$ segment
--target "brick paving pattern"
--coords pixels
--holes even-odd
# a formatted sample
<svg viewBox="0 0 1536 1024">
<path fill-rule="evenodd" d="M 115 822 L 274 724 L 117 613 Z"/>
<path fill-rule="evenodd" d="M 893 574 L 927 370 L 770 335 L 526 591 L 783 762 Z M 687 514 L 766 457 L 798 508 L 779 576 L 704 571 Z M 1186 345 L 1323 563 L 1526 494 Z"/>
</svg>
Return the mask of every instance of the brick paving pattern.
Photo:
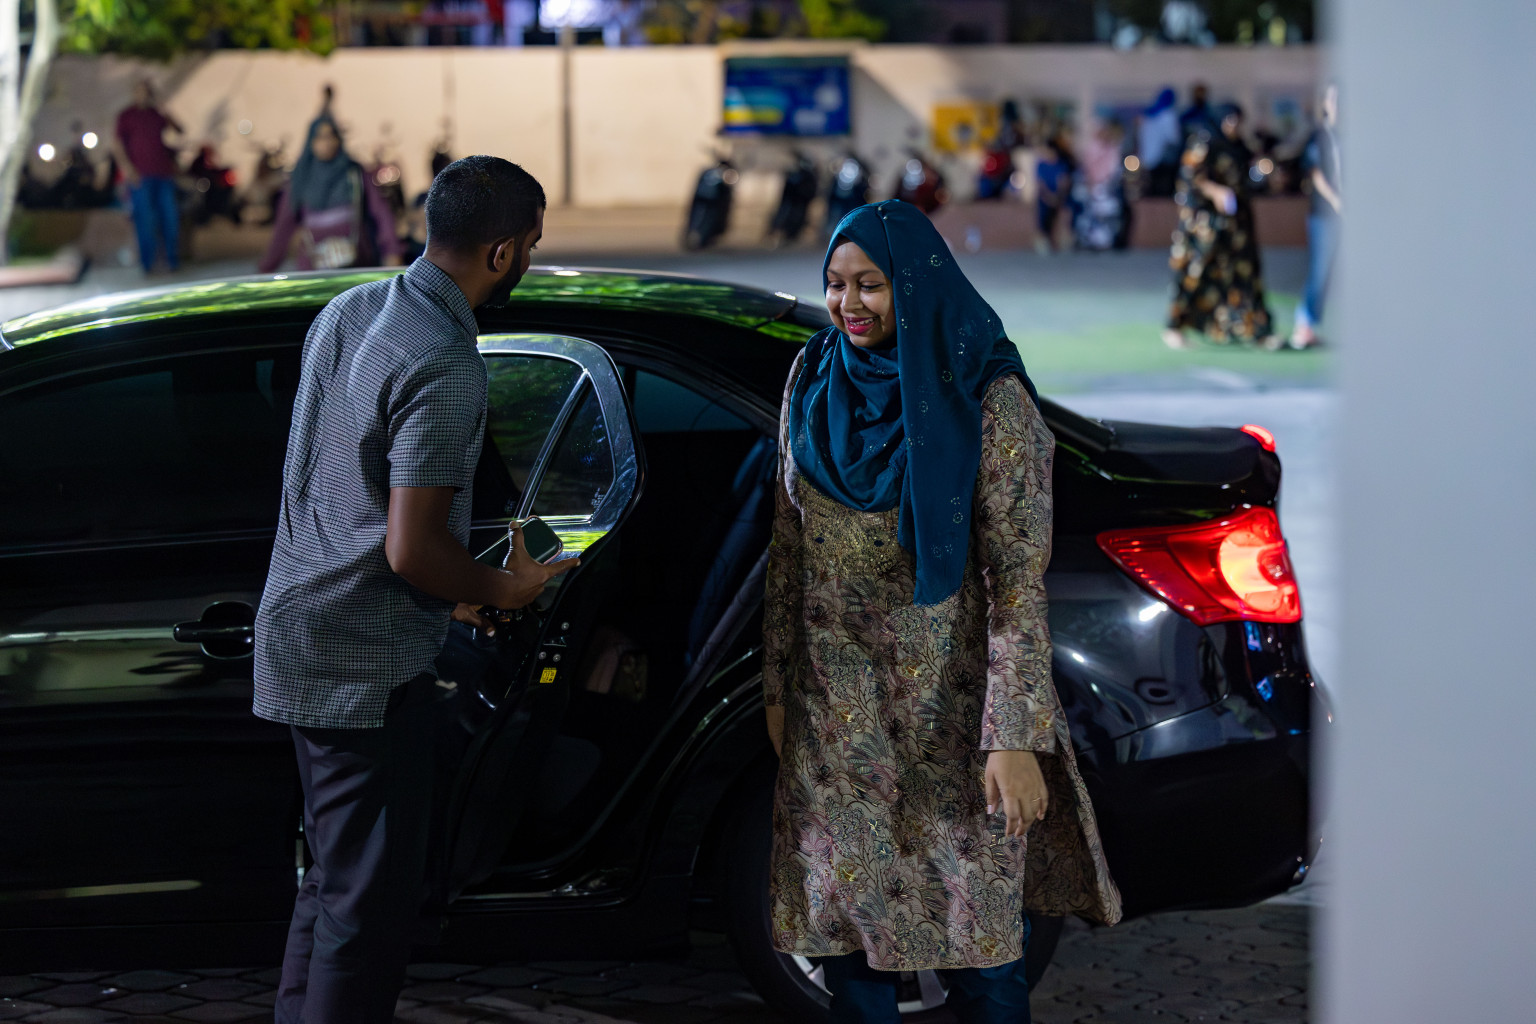
<svg viewBox="0 0 1536 1024">
<path fill-rule="evenodd" d="M 1031 1003 L 1035 1024 L 1176 1024 L 1203 1021 L 1242 1024 L 1303 1024 L 1308 1018 L 1311 909 L 1306 906 L 1263 904 L 1237 910 L 1166 913 L 1106 929 L 1071 923 Z M 718 934 L 696 933 L 693 950 L 685 960 L 644 962 L 570 961 L 484 965 L 427 963 L 413 965 L 395 1015 L 400 1024 L 787 1024 L 765 1006 L 738 972 L 731 949 Z M 30 1024 L 230 1024 L 271 1018 L 276 968 L 55 973 L 0 977 L 0 1021 Z M 953 1024 L 954 1017 L 942 1008 L 912 1019 L 911 1024 Z"/>
</svg>

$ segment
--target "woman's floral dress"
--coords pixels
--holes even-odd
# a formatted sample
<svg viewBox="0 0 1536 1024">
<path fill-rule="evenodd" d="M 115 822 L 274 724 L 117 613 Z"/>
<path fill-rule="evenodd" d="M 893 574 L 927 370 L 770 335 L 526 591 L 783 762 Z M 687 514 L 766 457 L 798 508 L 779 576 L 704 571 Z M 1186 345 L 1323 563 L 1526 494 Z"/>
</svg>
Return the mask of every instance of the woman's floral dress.
<svg viewBox="0 0 1536 1024">
<path fill-rule="evenodd" d="M 1274 331 L 1266 304 L 1249 187 L 1247 148 L 1224 137 L 1203 132 L 1196 135 L 1183 155 L 1175 196 L 1179 219 L 1169 251 L 1174 293 L 1167 326 L 1194 329 L 1219 342 L 1239 341 L 1258 342 Z M 1233 188 L 1237 200 L 1236 211 L 1230 216 L 1219 210 L 1197 186 L 1203 180 Z"/>
<path fill-rule="evenodd" d="M 1051 553 L 1051 470 L 1055 441 L 1018 377 L 1009 375 L 990 386 L 983 405 L 983 451 L 975 490 L 971 552 L 962 589 L 940 605 L 914 607 L 914 559 L 895 543 L 898 511 L 865 514 L 826 497 L 797 472 L 786 435 L 768 573 L 765 620 L 765 698 L 785 708 L 785 736 L 774 801 L 770 910 L 774 945 L 782 952 L 822 957 L 864 950 L 876 969 L 905 970 L 997 966 L 1022 956 L 1022 913 L 1077 914 L 1106 924 L 1119 920 L 1120 906 L 1051 677 L 1051 652 L 1043 574 Z M 1024 839 L 1004 836 L 1004 816 L 985 813 L 984 769 L 988 750 L 1036 751 L 1050 794 L 1049 811 Z"/>
</svg>

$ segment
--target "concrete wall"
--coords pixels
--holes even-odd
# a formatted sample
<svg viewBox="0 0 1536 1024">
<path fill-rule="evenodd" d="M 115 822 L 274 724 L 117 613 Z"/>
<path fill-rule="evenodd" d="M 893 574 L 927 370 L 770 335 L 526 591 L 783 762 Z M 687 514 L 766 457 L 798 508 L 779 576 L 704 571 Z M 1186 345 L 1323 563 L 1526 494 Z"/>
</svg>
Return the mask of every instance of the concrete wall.
<svg viewBox="0 0 1536 1024">
<path fill-rule="evenodd" d="M 1145 103 L 1162 85 L 1207 81 L 1216 99 L 1235 98 L 1257 112 L 1268 95 L 1308 96 L 1316 83 L 1320 56 L 1311 48 L 1215 48 L 1120 52 L 1094 46 L 894 46 L 774 42 L 725 46 L 576 50 L 571 57 L 572 177 L 576 204 L 597 207 L 681 203 L 718 140 L 724 56 L 753 53 L 848 53 L 853 69 L 855 149 L 875 164 L 877 187 L 888 188 L 908 143 L 925 144 L 932 105 L 959 100 L 1056 100 L 1090 112 L 1100 104 Z M 305 54 L 227 51 L 163 66 L 110 58 L 64 57 L 57 64 L 35 138 L 64 148 L 74 121 L 106 138 L 136 76 L 147 74 L 157 82 L 168 109 L 186 125 L 189 146 L 212 140 L 225 160 L 248 172 L 261 146 L 286 139 L 289 160 L 295 157 L 325 81 L 337 87 L 336 109 L 354 156 L 370 161 L 382 143 L 391 143 L 403 165 L 408 195 L 425 187 L 433 144 L 449 129 L 452 153 L 495 152 L 525 165 L 559 202 L 564 171 L 561 141 L 561 52 L 552 48 L 343 49 L 324 59 Z M 743 171 L 741 198 L 748 203 L 770 201 L 789 142 L 732 138 L 728 143 Z M 826 157 L 845 143 L 832 140 L 807 147 Z M 238 132 L 241 121 L 252 122 L 248 136 Z"/>
<path fill-rule="evenodd" d="M 1388 10 L 1377 0 L 1343 0 L 1337 6 L 1346 202 L 1339 296 L 1344 417 L 1338 429 L 1345 688 L 1350 702 L 1337 728 L 1326 856 L 1331 873 L 1319 941 L 1322 984 L 1311 1005 L 1321 1024 L 1515 1024 L 1536 1018 L 1536 887 L 1531 876 L 1536 847 L 1536 760 L 1531 753 L 1536 700 L 1529 650 L 1536 551 L 1526 540 L 1536 519 L 1536 357 L 1528 315 L 1536 205 L 1528 171 L 1536 161 L 1536 134 L 1520 129 L 1536 120 L 1536 6 L 1528 0 L 1400 0 Z M 1480 162 L 1476 186 L 1447 203 L 1442 182 L 1405 166 L 1404 143 L 1430 125 L 1454 124 L 1457 139 L 1500 139 L 1496 158 Z"/>
</svg>

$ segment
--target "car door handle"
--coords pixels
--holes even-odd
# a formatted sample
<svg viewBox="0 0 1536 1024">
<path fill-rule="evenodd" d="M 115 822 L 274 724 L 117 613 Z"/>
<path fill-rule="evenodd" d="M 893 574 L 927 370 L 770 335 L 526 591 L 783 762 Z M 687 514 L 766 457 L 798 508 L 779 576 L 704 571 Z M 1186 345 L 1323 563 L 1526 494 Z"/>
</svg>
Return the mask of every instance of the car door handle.
<svg viewBox="0 0 1536 1024">
<path fill-rule="evenodd" d="M 181 622 L 172 626 L 172 637 L 178 642 L 199 644 L 206 656 L 220 660 L 229 660 L 252 656 L 254 649 L 254 632 L 255 610 L 247 603 L 236 601 L 220 601 L 207 606 L 199 620 Z"/>
<path fill-rule="evenodd" d="M 207 625 L 200 620 L 178 623 L 173 626 L 173 638 L 178 642 L 203 644 L 211 641 L 234 640 L 254 637 L 254 625 L 229 625 L 225 626 Z"/>
</svg>

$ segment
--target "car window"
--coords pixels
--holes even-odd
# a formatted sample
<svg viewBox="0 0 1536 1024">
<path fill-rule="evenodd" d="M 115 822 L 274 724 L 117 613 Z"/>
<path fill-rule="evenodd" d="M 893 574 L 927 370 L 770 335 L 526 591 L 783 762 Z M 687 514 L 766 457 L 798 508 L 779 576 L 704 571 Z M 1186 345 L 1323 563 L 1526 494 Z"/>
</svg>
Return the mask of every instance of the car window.
<svg viewBox="0 0 1536 1024">
<path fill-rule="evenodd" d="M 563 433 L 546 469 L 533 503 L 533 513 L 542 516 L 588 516 L 594 512 L 613 483 L 614 467 L 607 427 L 595 392 L 587 386 Z"/>
<path fill-rule="evenodd" d="M 703 394 L 677 382 L 644 370 L 636 370 L 633 375 L 632 398 L 635 419 L 641 434 L 699 431 L 732 431 L 753 429 L 745 420 Z"/>
<path fill-rule="evenodd" d="M 566 359 L 536 355 L 492 355 L 487 355 L 488 393 L 487 439 L 519 495 L 525 489 L 530 473 L 539 453 L 582 372 L 578 364 Z"/>
<path fill-rule="evenodd" d="M 14 392 L 0 401 L 0 549 L 23 549 L 40 545 L 115 542 L 233 530 L 274 529 L 278 515 L 284 454 L 298 374 L 298 346 L 189 354 L 77 374 Z"/>
</svg>

